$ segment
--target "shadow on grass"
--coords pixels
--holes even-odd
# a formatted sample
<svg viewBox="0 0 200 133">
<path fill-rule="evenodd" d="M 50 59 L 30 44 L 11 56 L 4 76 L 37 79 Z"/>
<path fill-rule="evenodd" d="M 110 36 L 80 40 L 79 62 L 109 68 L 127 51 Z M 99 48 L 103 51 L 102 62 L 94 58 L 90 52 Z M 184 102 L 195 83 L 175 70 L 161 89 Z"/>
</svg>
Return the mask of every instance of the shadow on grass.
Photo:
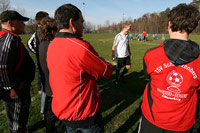
<svg viewBox="0 0 200 133">
<path fill-rule="evenodd" d="M 130 106 L 134 106 L 133 103 L 140 98 L 143 94 L 144 89 L 147 82 L 147 81 L 144 77 L 143 71 L 139 71 L 141 72 L 133 72 L 126 75 L 125 76 L 125 82 L 120 82 L 120 84 L 119 85 L 115 85 L 114 80 L 115 82 L 115 74 L 107 81 L 97 81 L 103 86 L 100 86 L 101 93 L 102 99 L 102 112 L 105 112 L 111 108 L 115 106 L 116 106 L 115 109 L 110 112 L 103 118 L 104 120 L 104 125 L 108 124 L 113 118 L 122 112 Z M 141 114 L 140 105 L 136 105 L 140 107 L 134 107 L 135 111 L 132 115 L 127 115 L 128 119 L 123 120 L 125 121 L 123 125 L 116 130 L 118 132 L 126 132 L 132 128 L 140 118 Z"/>
<path fill-rule="evenodd" d="M 141 112 L 140 107 L 138 107 L 140 103 L 139 102 L 136 106 L 132 104 L 139 99 L 143 94 L 144 89 L 147 82 L 147 81 L 144 77 L 143 71 L 139 71 L 141 72 L 132 72 L 125 75 L 125 82 L 120 82 L 120 84 L 119 85 L 115 85 L 114 80 L 115 82 L 115 74 L 113 74 L 109 80 L 98 80 L 98 83 L 101 91 L 102 103 L 102 112 L 107 113 L 103 118 L 104 120 L 104 125 L 111 123 L 112 123 L 112 120 L 125 110 L 129 109 L 132 113 L 124 114 L 126 118 L 122 120 L 124 124 L 119 124 L 120 126 L 119 127 L 115 127 L 115 132 L 119 133 L 123 132 L 127 132 L 130 130 L 135 133 L 137 129 L 132 129 L 133 126 L 135 126 L 139 119 L 141 115 Z M 45 127 L 45 123 L 43 121 L 39 121 L 33 125 L 29 128 L 30 133 L 33 133 Z M 115 68 L 114 66 L 114 70 L 115 72 Z M 117 120 L 116 123 L 118 123 Z M 131 110 L 136 110 L 134 111 Z"/>
<path fill-rule="evenodd" d="M 37 131 L 39 129 L 41 129 L 45 127 L 45 121 L 39 121 L 37 122 L 29 128 L 29 133 L 33 133 Z"/>
<path fill-rule="evenodd" d="M 138 131 L 138 125 L 137 127 L 134 131 L 134 129 L 132 129 L 133 124 L 135 124 L 138 120 L 139 118 L 140 120 L 141 114 L 141 108 L 137 108 L 135 112 L 134 111 L 134 115 L 133 113 L 129 118 L 122 126 L 117 129 L 116 133 L 128 132 L 131 128 L 131 132 L 133 133 L 137 133 Z"/>
</svg>

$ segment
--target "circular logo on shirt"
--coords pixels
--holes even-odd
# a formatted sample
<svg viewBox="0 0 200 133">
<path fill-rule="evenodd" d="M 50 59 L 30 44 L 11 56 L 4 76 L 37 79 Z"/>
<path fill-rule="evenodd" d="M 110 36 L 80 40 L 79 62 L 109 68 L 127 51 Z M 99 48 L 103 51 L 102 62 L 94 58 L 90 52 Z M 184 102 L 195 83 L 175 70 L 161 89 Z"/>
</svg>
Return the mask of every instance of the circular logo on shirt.
<svg viewBox="0 0 200 133">
<path fill-rule="evenodd" d="M 174 70 L 168 74 L 167 79 L 166 79 L 169 84 L 177 87 L 180 87 L 183 81 L 183 76 L 179 73 L 178 73 Z"/>
</svg>

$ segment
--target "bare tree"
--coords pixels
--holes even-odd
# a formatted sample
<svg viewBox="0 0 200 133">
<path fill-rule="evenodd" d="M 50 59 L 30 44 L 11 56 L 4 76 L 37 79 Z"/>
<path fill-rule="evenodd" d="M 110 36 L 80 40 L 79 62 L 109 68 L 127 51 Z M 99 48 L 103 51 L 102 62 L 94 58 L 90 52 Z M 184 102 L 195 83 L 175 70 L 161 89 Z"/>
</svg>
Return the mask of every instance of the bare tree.
<svg viewBox="0 0 200 133">
<path fill-rule="evenodd" d="M 21 7 L 17 7 L 12 9 L 18 12 L 22 15 L 24 15 L 22 16 L 26 15 L 26 11 L 25 8 Z"/>
<path fill-rule="evenodd" d="M 110 22 L 111 21 L 107 20 L 105 22 L 105 27 L 109 27 L 110 26 Z"/>
<path fill-rule="evenodd" d="M 4 11 L 9 9 L 10 7 L 10 0 L 0 0 L 0 13 Z"/>
<path fill-rule="evenodd" d="M 142 33 L 144 30 L 148 32 L 149 33 L 167 33 L 168 21 L 168 15 L 170 12 L 170 8 L 166 8 L 166 10 L 158 13 L 147 13 L 137 19 L 131 20 L 131 17 L 127 19 L 126 20 L 123 13 L 123 20 L 117 23 L 113 23 L 112 25 L 109 25 L 107 21 L 107 25 L 103 27 L 98 26 L 98 32 L 118 32 L 121 28 L 124 22 L 127 21 L 131 23 L 133 27 L 134 32 L 137 33 Z M 193 2 L 189 3 L 196 7 L 200 12 L 200 0 L 193 0 Z M 195 30 L 193 33 L 200 33 L 200 24 Z"/>
<path fill-rule="evenodd" d="M 85 33 L 90 33 L 94 31 L 95 31 L 96 27 L 95 25 L 88 21 L 87 20 L 84 24 L 84 27 Z"/>
</svg>

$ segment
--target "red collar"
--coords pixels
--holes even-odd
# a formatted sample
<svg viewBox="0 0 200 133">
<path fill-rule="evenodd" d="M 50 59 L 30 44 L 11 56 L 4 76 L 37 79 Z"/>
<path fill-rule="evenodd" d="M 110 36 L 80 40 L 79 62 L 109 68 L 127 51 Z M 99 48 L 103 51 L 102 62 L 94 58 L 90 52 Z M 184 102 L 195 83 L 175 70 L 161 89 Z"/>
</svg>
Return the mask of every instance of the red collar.
<svg viewBox="0 0 200 133">
<path fill-rule="evenodd" d="M 3 28 L 2 29 L 1 27 L 2 31 L 7 32 L 14 35 L 15 36 L 20 37 L 18 38 L 22 39 L 20 36 L 10 31 Z"/>
</svg>

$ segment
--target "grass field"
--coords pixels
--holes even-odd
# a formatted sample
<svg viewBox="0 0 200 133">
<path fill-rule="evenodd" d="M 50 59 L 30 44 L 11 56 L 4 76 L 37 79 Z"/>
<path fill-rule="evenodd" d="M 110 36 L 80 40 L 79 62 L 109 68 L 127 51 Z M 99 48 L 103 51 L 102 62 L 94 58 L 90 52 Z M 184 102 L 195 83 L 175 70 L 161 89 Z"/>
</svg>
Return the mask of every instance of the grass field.
<svg viewBox="0 0 200 133">
<path fill-rule="evenodd" d="M 152 35 L 149 35 L 149 40 L 145 42 L 141 41 L 134 40 L 130 40 L 130 46 L 132 54 L 131 62 L 132 67 L 129 71 L 125 76 L 125 83 L 123 83 L 118 86 L 114 85 L 115 75 L 115 71 L 114 71 L 112 76 L 109 80 L 105 80 L 99 79 L 98 82 L 100 89 L 102 97 L 102 111 L 104 122 L 105 132 L 108 133 L 115 133 L 113 132 L 122 133 L 128 132 L 133 133 L 137 132 L 137 128 L 139 120 L 141 113 L 140 106 L 142 99 L 143 92 L 147 81 L 144 77 L 142 69 L 143 69 L 143 57 L 147 49 L 151 48 L 158 45 L 162 42 L 160 34 L 157 40 L 152 40 Z M 37 92 L 37 75 L 35 79 L 32 83 L 32 87 L 31 91 L 32 101 L 30 111 L 30 115 L 28 124 L 28 128 L 31 132 L 38 133 L 45 133 L 44 123 L 41 121 L 42 117 L 40 113 L 40 96 Z M 101 56 L 114 64 L 114 63 L 111 59 L 111 50 L 115 34 L 106 34 L 100 33 L 102 34 L 85 34 L 83 38 L 91 43 L 95 49 L 99 54 Z M 2 102 L 0 100 L 0 133 L 8 133 L 8 126 L 7 128 L 5 113 Z M 191 35 L 190 39 L 200 44 L 200 35 Z M 25 45 L 30 35 L 23 35 L 23 41 Z M 166 40 L 170 36 L 165 35 Z M 34 58 L 33 54 L 30 55 Z M 115 70 L 115 65 L 113 69 Z"/>
</svg>

